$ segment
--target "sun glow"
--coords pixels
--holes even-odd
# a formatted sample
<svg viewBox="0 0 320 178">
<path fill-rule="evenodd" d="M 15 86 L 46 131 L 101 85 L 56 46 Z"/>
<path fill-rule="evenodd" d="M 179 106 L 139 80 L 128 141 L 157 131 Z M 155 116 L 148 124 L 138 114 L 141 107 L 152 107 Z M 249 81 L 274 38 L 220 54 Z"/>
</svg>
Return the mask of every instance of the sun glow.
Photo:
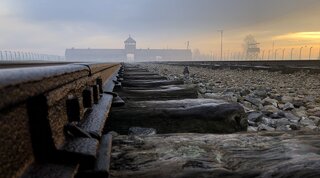
<svg viewBox="0 0 320 178">
<path fill-rule="evenodd" d="M 275 39 L 320 39 L 320 32 L 299 32 L 295 33 L 291 33 L 283 35 L 277 36 L 276 35 Z"/>
</svg>

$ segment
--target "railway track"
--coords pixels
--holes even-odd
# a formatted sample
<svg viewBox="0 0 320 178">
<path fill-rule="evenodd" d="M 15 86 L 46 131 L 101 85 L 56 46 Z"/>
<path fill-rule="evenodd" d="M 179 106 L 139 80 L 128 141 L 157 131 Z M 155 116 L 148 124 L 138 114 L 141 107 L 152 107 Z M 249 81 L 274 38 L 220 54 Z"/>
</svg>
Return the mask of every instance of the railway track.
<svg viewBox="0 0 320 178">
<path fill-rule="evenodd" d="M 213 69 L 226 68 L 247 70 L 245 69 L 254 70 L 261 70 L 276 71 L 280 71 L 288 73 L 290 73 L 298 71 L 303 71 L 307 70 L 311 72 L 318 73 L 319 73 L 320 69 L 320 60 L 287 60 L 283 61 L 277 60 L 267 60 L 261 61 L 262 60 L 258 61 L 174 61 L 158 62 L 154 62 L 156 63 L 169 65 L 184 66 L 190 66 L 208 68 Z"/>
<path fill-rule="evenodd" d="M 172 81 L 153 73 L 135 66 L 127 65 L 123 68 L 118 64 L 90 63 L 52 64 L 42 64 L 31 67 L 22 66 L 0 70 L 0 86 L 1 94 L 0 111 L 1 162 L 0 173 L 6 177 L 108 177 L 109 172 L 112 137 L 108 132 L 112 130 L 126 135 L 130 128 L 135 126 L 156 128 L 158 133 L 179 132 L 197 132 L 201 133 L 214 132 L 219 133 L 246 130 L 246 123 L 242 127 L 238 127 L 243 116 L 244 112 L 238 105 L 229 105 L 221 110 L 215 101 L 198 99 L 197 87 L 185 85 L 182 80 Z M 212 120 L 201 112 L 210 110 L 218 118 L 227 113 L 228 120 Z M 230 127 L 224 128 L 225 122 L 235 122 Z M 164 116 L 163 113 L 168 111 L 169 115 Z M 199 123 L 194 126 L 193 122 Z"/>
<path fill-rule="evenodd" d="M 247 117 L 243 107 L 236 103 L 230 103 L 220 100 L 198 98 L 198 89 L 195 85 L 187 84 L 182 80 L 169 80 L 165 77 L 148 71 L 137 64 L 73 63 L 41 63 L 34 66 L 27 64 L 12 65 L 0 71 L 0 144 L 0 174 L 4 177 L 98 177 L 151 177 L 157 175 L 180 177 L 170 173 L 170 166 L 166 165 L 153 167 L 152 163 L 163 158 L 145 157 L 145 153 L 166 155 L 167 151 L 159 153 L 153 153 L 165 148 L 158 149 L 158 144 L 152 143 L 153 139 L 162 144 L 169 144 L 164 142 L 165 138 L 181 138 L 179 142 L 175 140 L 167 146 L 182 147 L 186 145 L 192 145 L 181 155 L 190 154 L 190 149 L 198 146 L 200 142 L 204 150 L 210 151 L 209 147 L 213 147 L 231 158 L 222 159 L 215 165 L 222 165 L 222 161 L 228 161 L 224 167 L 231 170 L 224 172 L 219 169 L 209 170 L 210 166 L 205 162 L 195 162 L 184 156 L 172 159 L 181 161 L 174 163 L 171 167 L 180 166 L 175 169 L 190 176 L 195 175 L 192 170 L 184 169 L 189 166 L 220 177 L 228 175 L 260 177 L 270 164 L 261 165 L 261 170 L 238 170 L 237 159 L 255 164 L 261 161 L 274 161 L 263 157 L 264 154 L 277 158 L 279 163 L 287 164 L 288 156 L 276 151 L 284 148 L 289 149 L 290 156 L 297 153 L 287 147 L 286 143 L 297 144 L 298 153 L 316 153 L 320 148 L 316 133 L 267 133 L 263 135 L 245 133 L 248 125 Z M 310 161 L 300 161 L 295 164 L 312 166 L 301 175 L 319 175 L 319 171 L 313 168 L 314 162 L 318 164 L 318 156 Z M 269 140 L 272 145 L 266 148 L 266 153 L 261 153 L 259 140 Z M 258 147 L 245 148 L 246 152 L 234 152 L 241 148 L 241 144 L 258 145 Z M 213 138 L 220 142 L 209 146 L 210 139 L 203 144 L 203 137 Z M 285 172 L 276 172 L 275 174 L 288 175 L 297 170 L 283 168 Z M 305 139 L 303 143 L 296 143 L 294 137 Z M 168 63 L 170 65 L 191 65 L 191 63 Z M 225 141 L 233 146 L 229 147 L 219 144 Z M 178 133 L 188 133 L 187 137 Z M 310 146 L 314 149 L 302 149 Z M 162 171 L 168 169 L 168 174 Z M 143 158 L 143 165 L 139 158 Z M 259 156 L 252 157 L 253 153 Z M 184 143 L 188 139 L 190 142 Z M 212 159 L 216 159 L 215 154 Z"/>
</svg>

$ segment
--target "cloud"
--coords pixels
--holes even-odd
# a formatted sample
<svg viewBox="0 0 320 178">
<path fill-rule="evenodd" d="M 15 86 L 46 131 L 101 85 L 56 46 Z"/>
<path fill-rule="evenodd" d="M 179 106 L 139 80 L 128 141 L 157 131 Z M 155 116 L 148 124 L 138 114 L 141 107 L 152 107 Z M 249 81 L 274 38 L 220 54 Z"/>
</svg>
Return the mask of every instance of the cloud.
<svg viewBox="0 0 320 178">
<path fill-rule="evenodd" d="M 250 33 L 264 39 L 289 33 L 293 30 L 300 31 L 311 31 L 313 27 L 307 17 L 302 18 L 294 17 L 296 13 L 304 16 L 305 11 L 315 12 L 309 16 L 319 17 L 319 13 L 312 10 L 320 6 L 319 0 L 245 0 L 133 0 L 94 0 L 90 1 L 84 0 L 30 0 L 26 1 L 16 0 L 1 0 L 0 5 L 0 22 L 2 27 L 0 31 L 0 48 L 12 48 L 39 50 L 63 54 L 65 48 L 76 47 L 118 48 L 123 46 L 122 41 L 130 34 L 137 38 L 138 46 L 143 47 L 162 48 L 168 46 L 181 48 L 188 39 L 194 46 L 198 45 L 205 50 L 209 51 L 218 44 L 219 35 L 216 30 L 223 28 L 226 32 L 226 41 L 235 46 L 237 40 L 240 46 L 244 36 Z"/>
<path fill-rule="evenodd" d="M 186 31 L 189 29 L 190 31 L 199 30 L 205 30 L 209 28 L 215 28 L 219 26 L 232 29 L 237 27 L 244 26 L 275 19 L 289 13 L 295 13 L 300 10 L 312 7 L 315 3 L 320 4 L 317 0 L 284 0 L 280 1 L 276 0 L 230 0 L 226 1 L 216 0 L 145 0 L 95 0 L 91 1 L 81 0 L 54 0 L 33 0 L 23 1 L 11 0 L 13 7 L 18 9 L 20 17 L 37 22 L 57 21 L 64 22 L 89 22 L 99 24 L 100 26 L 107 27 L 113 30 L 130 29 L 133 31 L 139 31 L 154 30 L 159 31 L 165 29 L 171 31 L 175 29 Z"/>
</svg>

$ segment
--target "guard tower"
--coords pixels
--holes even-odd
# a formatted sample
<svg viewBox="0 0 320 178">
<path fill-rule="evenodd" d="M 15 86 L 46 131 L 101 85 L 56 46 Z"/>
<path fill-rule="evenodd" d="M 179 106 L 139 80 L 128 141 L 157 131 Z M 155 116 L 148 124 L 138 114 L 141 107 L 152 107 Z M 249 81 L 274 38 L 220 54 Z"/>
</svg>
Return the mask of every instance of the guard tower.
<svg viewBox="0 0 320 178">
<path fill-rule="evenodd" d="M 247 59 L 254 59 L 254 60 L 258 59 L 260 53 L 260 49 L 259 44 L 261 43 L 250 43 L 249 45 L 248 43 L 246 54 L 247 52 L 246 56 L 247 54 Z"/>
<path fill-rule="evenodd" d="M 129 38 L 128 39 L 124 41 L 125 47 L 125 54 L 126 52 L 127 61 L 132 62 L 134 61 L 136 46 L 136 42 L 129 34 Z"/>
</svg>

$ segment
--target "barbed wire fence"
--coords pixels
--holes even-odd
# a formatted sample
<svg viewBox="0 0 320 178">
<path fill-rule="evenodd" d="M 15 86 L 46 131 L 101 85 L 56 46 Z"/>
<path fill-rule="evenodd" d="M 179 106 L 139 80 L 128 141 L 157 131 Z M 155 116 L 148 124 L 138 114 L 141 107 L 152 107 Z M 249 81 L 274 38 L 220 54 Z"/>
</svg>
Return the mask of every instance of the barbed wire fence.
<svg viewBox="0 0 320 178">
<path fill-rule="evenodd" d="M 0 51 L 0 61 L 65 61 L 65 57 L 63 56 L 55 55 L 43 54 L 31 52 L 12 51 Z"/>
<path fill-rule="evenodd" d="M 269 61 L 286 60 L 320 60 L 320 46 L 316 47 L 317 46 L 305 45 L 307 46 L 303 46 L 294 48 L 277 48 L 273 49 L 267 48 L 260 48 L 254 58 L 250 56 L 247 52 L 238 50 L 232 51 L 234 50 L 223 50 L 222 59 L 221 59 L 220 55 L 220 51 L 216 50 L 213 50 L 209 52 L 211 53 L 201 54 L 198 52 L 200 54 L 193 53 L 193 59 L 196 60 L 220 61 L 234 61 L 232 60 L 241 61 L 248 61 L 252 60 L 257 61 L 266 61 L 271 60 Z"/>
</svg>

